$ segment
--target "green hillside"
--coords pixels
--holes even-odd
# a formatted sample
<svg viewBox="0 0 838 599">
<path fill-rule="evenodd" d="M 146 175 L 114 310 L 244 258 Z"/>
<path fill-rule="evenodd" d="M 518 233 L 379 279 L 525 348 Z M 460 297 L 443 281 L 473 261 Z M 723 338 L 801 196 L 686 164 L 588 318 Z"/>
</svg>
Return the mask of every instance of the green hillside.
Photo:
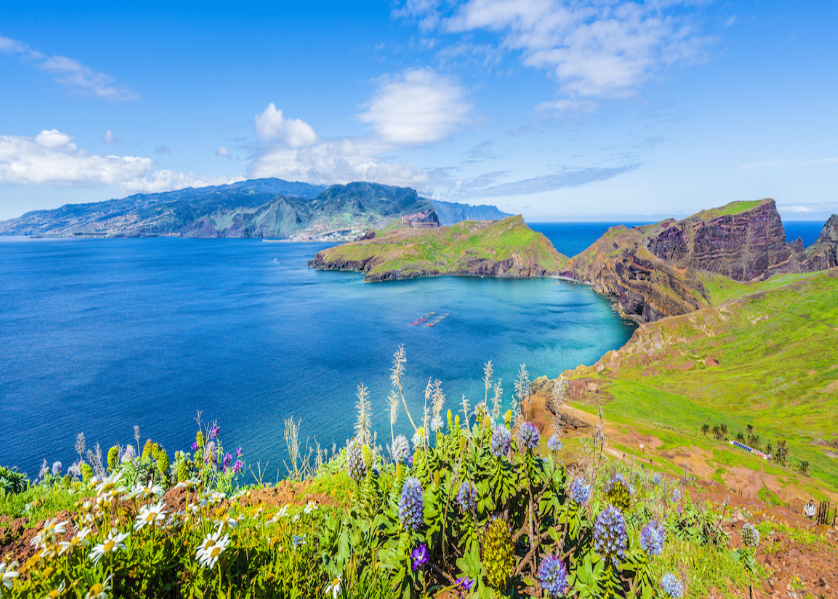
<svg viewBox="0 0 838 599">
<path fill-rule="evenodd" d="M 421 229 L 397 228 L 374 238 L 331 248 L 321 251 L 309 265 L 320 269 L 363 270 L 367 280 L 399 279 L 450 274 L 471 274 L 483 276 L 540 276 L 559 273 L 568 259 L 558 253 L 546 237 L 530 229 L 519 215 L 494 222 L 482 221 L 466 221 L 447 227 Z"/>
<path fill-rule="evenodd" d="M 709 468 L 709 473 L 720 482 L 730 483 L 732 468 L 739 464 L 750 467 L 781 487 L 796 486 L 823 497 L 826 491 L 814 478 L 835 490 L 838 481 L 838 374 L 838 269 L 814 273 L 781 275 L 759 283 L 740 284 L 716 275 L 706 275 L 705 284 L 715 307 L 641 326 L 625 347 L 605 355 L 597 364 L 566 373 L 566 378 L 589 378 L 599 382 L 599 393 L 611 398 L 604 409 L 610 422 L 623 423 L 663 441 L 657 452 L 692 447 L 693 457 L 704 454 L 695 466 Z M 700 432 L 703 423 L 728 425 L 730 439 L 752 424 L 764 450 L 769 442 L 776 449 L 778 441 L 786 441 L 790 450 L 789 466 L 799 467 L 801 461 L 809 462 L 812 479 L 799 476 L 789 468 L 755 459 Z"/>
</svg>

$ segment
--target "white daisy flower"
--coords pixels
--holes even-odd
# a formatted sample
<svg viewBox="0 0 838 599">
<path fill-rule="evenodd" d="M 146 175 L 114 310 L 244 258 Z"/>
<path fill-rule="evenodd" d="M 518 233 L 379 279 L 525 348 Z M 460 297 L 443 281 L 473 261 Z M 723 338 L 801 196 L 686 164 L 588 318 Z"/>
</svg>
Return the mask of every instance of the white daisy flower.
<svg viewBox="0 0 838 599">
<path fill-rule="evenodd" d="M 73 552 L 78 546 L 87 546 L 90 542 L 85 538 L 92 532 L 92 528 L 84 527 L 78 531 L 76 535 L 69 541 L 65 541 L 59 542 L 60 549 L 57 555 L 62 555 L 68 552 Z"/>
<path fill-rule="evenodd" d="M 47 541 L 54 541 L 56 536 L 65 534 L 68 521 L 57 522 L 57 519 L 51 519 L 44 524 L 42 528 L 30 542 L 31 545 L 35 547 L 41 546 L 46 547 Z"/>
<path fill-rule="evenodd" d="M 19 565 L 18 561 L 14 561 L 8 564 L 5 562 L 0 563 L 0 581 L 5 588 L 12 589 L 14 583 L 14 579 L 19 576 L 17 569 Z"/>
<path fill-rule="evenodd" d="M 313 510 L 317 509 L 317 504 L 313 501 L 309 501 L 306 506 L 303 513 L 307 514 L 311 513 Z"/>
<path fill-rule="evenodd" d="M 221 554 L 226 548 L 230 541 L 229 535 L 220 536 L 221 531 L 219 530 L 212 534 L 208 535 L 196 551 L 196 557 L 202 567 L 206 567 L 213 568 L 217 562 Z"/>
<path fill-rule="evenodd" d="M 153 526 L 164 521 L 167 513 L 164 509 L 166 505 L 163 501 L 161 501 L 153 505 L 143 506 L 140 512 L 136 518 L 134 528 L 137 532 L 146 526 Z"/>
<path fill-rule="evenodd" d="M 137 483 L 133 488 L 120 498 L 123 501 L 131 501 L 135 500 L 142 495 L 145 487 Z"/>
<path fill-rule="evenodd" d="M 111 581 L 112 575 L 110 575 L 101 583 L 94 584 L 85 596 L 85 599 L 108 599 L 108 595 L 107 592 L 112 590 L 111 585 Z"/>
<path fill-rule="evenodd" d="M 98 483 L 96 487 L 96 491 L 97 495 L 101 495 L 101 494 L 109 491 L 113 491 L 118 483 L 121 482 L 122 476 L 122 472 L 117 472 Z"/>
<path fill-rule="evenodd" d="M 109 553 L 114 553 L 121 549 L 125 549 L 124 541 L 130 536 L 128 533 L 120 533 L 114 528 L 103 543 L 97 545 L 91 550 L 90 559 L 97 564 L 104 554 Z"/>
<path fill-rule="evenodd" d="M 333 599 L 337 598 L 341 591 L 341 575 L 332 580 L 330 584 L 326 586 L 324 590 L 324 594 L 327 595 L 331 594 Z"/>
<path fill-rule="evenodd" d="M 229 513 L 225 513 L 221 518 L 215 521 L 215 525 L 219 526 L 220 531 L 226 528 L 234 529 L 238 525 L 238 521 L 231 517 Z"/>
<path fill-rule="evenodd" d="M 276 523 L 282 518 L 288 516 L 289 505 L 284 505 L 267 523 Z"/>
<path fill-rule="evenodd" d="M 58 599 L 62 595 L 63 595 L 66 587 L 65 582 L 62 580 L 58 588 L 51 591 L 45 596 L 45 599 Z"/>
</svg>

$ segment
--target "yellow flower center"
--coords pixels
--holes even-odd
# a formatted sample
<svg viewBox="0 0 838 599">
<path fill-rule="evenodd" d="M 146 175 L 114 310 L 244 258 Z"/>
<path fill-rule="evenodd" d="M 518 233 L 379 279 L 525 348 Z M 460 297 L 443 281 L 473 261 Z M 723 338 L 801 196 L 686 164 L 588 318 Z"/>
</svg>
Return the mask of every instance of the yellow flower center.
<svg viewBox="0 0 838 599">
<path fill-rule="evenodd" d="M 211 558 L 215 558 L 220 554 L 221 550 L 219 547 L 214 547 L 211 552 Z"/>
<path fill-rule="evenodd" d="M 109 539 L 105 542 L 104 547 L 104 552 L 108 552 L 112 551 L 115 545 L 116 544 L 114 540 Z"/>
</svg>

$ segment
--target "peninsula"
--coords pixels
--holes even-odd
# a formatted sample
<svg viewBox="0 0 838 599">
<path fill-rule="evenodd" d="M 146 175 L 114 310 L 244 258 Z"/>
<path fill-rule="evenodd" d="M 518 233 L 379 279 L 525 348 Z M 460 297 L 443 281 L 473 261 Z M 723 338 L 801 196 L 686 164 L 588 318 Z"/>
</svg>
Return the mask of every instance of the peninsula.
<svg viewBox="0 0 838 599">
<path fill-rule="evenodd" d="M 369 238 L 323 250 L 307 263 L 309 267 L 321 270 L 363 271 L 365 281 L 372 282 L 445 275 L 476 276 L 515 278 L 558 276 L 566 267 L 568 259 L 557 251 L 545 236 L 530 229 L 520 215 L 497 221 L 464 221 L 451 226 L 434 228 L 399 227 L 379 234 L 371 231 Z"/>
</svg>

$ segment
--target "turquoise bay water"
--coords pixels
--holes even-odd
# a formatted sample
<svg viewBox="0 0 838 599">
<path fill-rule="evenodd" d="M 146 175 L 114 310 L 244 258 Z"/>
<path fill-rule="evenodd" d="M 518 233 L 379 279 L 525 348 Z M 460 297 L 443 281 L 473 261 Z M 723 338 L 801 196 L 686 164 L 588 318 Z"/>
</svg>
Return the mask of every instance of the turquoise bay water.
<svg viewBox="0 0 838 599">
<path fill-rule="evenodd" d="M 390 439 L 386 410 L 391 356 L 400 343 L 407 351 L 406 390 L 415 419 L 421 416 L 421 395 L 429 377 L 439 378 L 454 412 L 464 393 L 473 405 L 483 397 L 482 364 L 492 359 L 509 400 L 518 363 L 525 362 L 531 374 L 555 376 L 567 368 L 595 362 L 604 352 L 624 344 L 634 327 L 616 317 L 608 301 L 584 286 L 544 279 L 517 281 L 451 277 L 366 285 L 359 274 L 312 271 L 304 265 L 324 245 L 274 243 L 246 240 L 21 240 L 0 237 L 0 462 L 36 474 L 42 459 L 72 463 L 75 434 L 85 432 L 89 446 L 97 442 L 104 448 L 133 441 L 133 425 L 171 451 L 188 449 L 194 436 L 196 411 L 201 410 L 206 421 L 218 420 L 226 447 L 243 446 L 249 464 L 269 462 L 270 479 L 284 473 L 283 418 L 300 419 L 302 437 L 340 447 L 352 433 L 356 385 L 363 382 L 370 388 L 375 427 L 383 444 Z M 409 324 L 430 311 L 451 315 L 434 328 Z M 402 413 L 395 428 L 407 433 L 408 421 Z"/>
</svg>

